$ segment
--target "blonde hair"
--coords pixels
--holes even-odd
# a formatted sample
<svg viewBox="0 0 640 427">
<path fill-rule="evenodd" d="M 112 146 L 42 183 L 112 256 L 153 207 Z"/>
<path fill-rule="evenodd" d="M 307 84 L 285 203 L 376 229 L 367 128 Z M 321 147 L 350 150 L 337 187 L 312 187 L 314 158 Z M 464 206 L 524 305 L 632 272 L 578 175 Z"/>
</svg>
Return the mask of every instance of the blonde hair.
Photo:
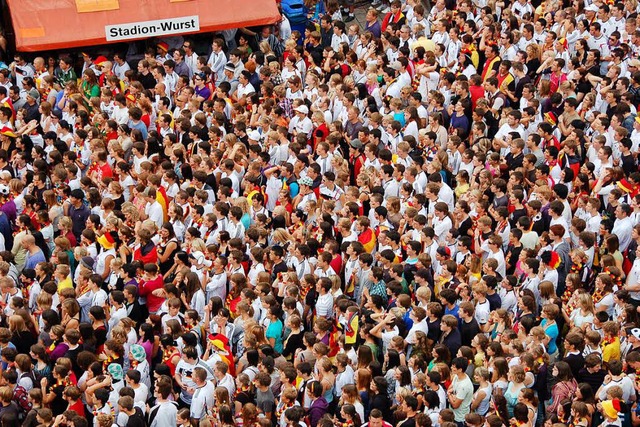
<svg viewBox="0 0 640 427">
<path fill-rule="evenodd" d="M 196 238 L 191 241 L 191 250 L 194 251 L 200 251 L 204 253 L 207 251 L 206 245 L 204 241 L 200 238 Z"/>
<path fill-rule="evenodd" d="M 28 330 L 24 319 L 22 316 L 13 314 L 15 315 L 10 316 L 9 319 L 9 329 L 13 332 L 23 332 Z"/>
<path fill-rule="evenodd" d="M 578 299 L 578 304 L 590 313 L 595 314 L 595 308 L 594 304 L 593 299 L 590 294 L 587 293 L 587 292 L 583 292 L 579 294 Z"/>
</svg>

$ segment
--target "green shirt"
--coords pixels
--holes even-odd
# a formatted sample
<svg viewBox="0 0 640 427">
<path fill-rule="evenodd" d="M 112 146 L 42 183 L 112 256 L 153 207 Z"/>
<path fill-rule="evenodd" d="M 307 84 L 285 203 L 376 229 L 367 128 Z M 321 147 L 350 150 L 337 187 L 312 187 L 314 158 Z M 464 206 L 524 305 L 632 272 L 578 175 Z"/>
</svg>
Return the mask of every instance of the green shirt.
<svg viewBox="0 0 640 427">
<path fill-rule="evenodd" d="M 94 85 L 90 87 L 88 83 L 84 82 L 83 82 L 81 86 L 83 94 L 88 98 L 97 97 L 101 96 L 100 95 L 100 88 L 98 85 Z"/>
<path fill-rule="evenodd" d="M 61 68 L 57 69 L 55 73 L 55 77 L 58 79 L 61 86 L 64 86 L 64 84 L 70 81 L 72 81 L 76 82 L 77 80 L 77 76 L 72 66 L 66 71 L 62 70 Z"/>
</svg>

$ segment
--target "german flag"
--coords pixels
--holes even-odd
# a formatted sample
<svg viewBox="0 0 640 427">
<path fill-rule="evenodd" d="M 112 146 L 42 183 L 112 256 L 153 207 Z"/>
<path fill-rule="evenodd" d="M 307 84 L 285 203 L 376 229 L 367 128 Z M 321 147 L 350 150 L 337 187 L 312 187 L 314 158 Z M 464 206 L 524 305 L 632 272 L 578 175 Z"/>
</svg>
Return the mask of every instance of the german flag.
<svg viewBox="0 0 640 427">
<path fill-rule="evenodd" d="M 161 186 L 160 186 L 156 194 L 156 199 L 159 203 L 161 206 L 163 210 L 163 219 L 165 222 L 168 221 L 168 208 L 169 204 L 168 197 L 166 193 L 166 190 Z"/>
<path fill-rule="evenodd" d="M 345 331 L 345 344 L 355 344 L 358 336 L 359 322 L 359 318 L 358 313 L 356 311 L 348 313 L 346 330 Z"/>
<path fill-rule="evenodd" d="M 338 353 L 340 349 L 339 344 L 339 340 L 340 332 L 339 328 L 337 324 L 337 320 L 335 320 L 331 329 L 329 339 L 329 350 L 328 357 L 331 358 L 335 357 Z"/>
<path fill-rule="evenodd" d="M 358 241 L 363 244 L 364 248 L 367 253 L 371 253 L 375 247 L 376 241 L 376 237 L 374 231 L 370 228 L 365 229 L 358 237 Z"/>
</svg>

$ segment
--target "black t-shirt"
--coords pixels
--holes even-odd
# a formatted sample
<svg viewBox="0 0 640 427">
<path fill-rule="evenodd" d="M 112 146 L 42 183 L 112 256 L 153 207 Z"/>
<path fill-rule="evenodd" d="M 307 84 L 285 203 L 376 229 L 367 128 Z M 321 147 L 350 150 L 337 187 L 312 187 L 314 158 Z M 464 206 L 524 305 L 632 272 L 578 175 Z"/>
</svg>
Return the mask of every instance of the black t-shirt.
<svg viewBox="0 0 640 427">
<path fill-rule="evenodd" d="M 572 354 L 567 354 L 563 360 L 565 362 L 570 366 L 574 378 L 579 378 L 580 371 L 584 365 L 584 358 L 580 352 Z"/>
<path fill-rule="evenodd" d="M 476 335 L 480 333 L 480 328 L 475 318 L 472 318 L 470 322 L 462 321 L 460 325 L 461 340 L 462 346 L 470 346 L 473 339 Z"/>
<path fill-rule="evenodd" d="M 399 427 L 414 427 L 416 426 L 415 417 L 411 417 L 413 418 L 409 418 L 403 421 L 399 424 Z"/>
<path fill-rule="evenodd" d="M 145 417 L 143 415 L 140 408 L 138 407 L 134 407 L 135 413 L 129 416 L 126 426 L 127 427 L 145 427 L 146 425 Z"/>
<path fill-rule="evenodd" d="M 579 382 L 583 382 L 587 383 L 591 386 L 593 390 L 597 390 L 603 383 L 605 377 L 607 373 L 605 369 L 600 369 L 599 371 L 591 373 L 585 368 L 582 368 L 579 373 Z"/>
<path fill-rule="evenodd" d="M 28 331 L 21 332 L 14 332 L 12 336 L 11 341 L 15 346 L 18 353 L 28 354 L 30 350 L 31 346 L 37 343 L 36 337 Z"/>
<path fill-rule="evenodd" d="M 510 171 L 512 171 L 520 167 L 522 167 L 523 163 L 524 156 L 523 153 L 521 153 L 514 157 L 511 153 L 509 153 L 505 156 L 507 163 L 509 172 Z"/>
<path fill-rule="evenodd" d="M 376 394 L 371 397 L 370 403 L 369 410 L 378 409 L 383 413 L 384 420 L 387 421 L 391 419 L 391 412 L 393 412 L 388 409 L 391 407 L 391 402 L 389 398 L 385 395 L 380 394 Z"/>
<path fill-rule="evenodd" d="M 510 223 L 511 228 L 515 228 L 517 226 L 517 222 L 520 217 L 527 216 L 527 211 L 525 207 L 521 208 L 523 209 L 516 209 L 511 213 L 509 221 Z"/>
<path fill-rule="evenodd" d="M 77 378 L 80 378 L 84 372 L 79 366 L 77 362 L 77 358 L 78 354 L 84 350 L 82 346 L 78 345 L 75 349 L 68 349 L 64 356 L 65 357 L 69 358 L 72 362 L 72 369 L 74 373 L 75 373 Z"/>
<path fill-rule="evenodd" d="M 101 326 L 94 330 L 94 335 L 96 338 L 96 345 L 97 347 L 101 347 L 106 341 L 107 333 L 106 327 L 102 326 Z"/>
<path fill-rule="evenodd" d="M 272 269 L 272 279 L 278 278 L 277 277 L 278 273 L 284 273 L 288 271 L 288 267 L 284 261 L 282 261 L 279 263 L 274 265 Z"/>
<path fill-rule="evenodd" d="M 461 222 L 458 228 L 459 234 L 461 236 L 469 236 L 468 231 L 472 228 L 473 224 L 472 218 L 468 217 L 466 217 L 468 218 Z"/>
<path fill-rule="evenodd" d="M 629 154 L 629 156 L 626 156 L 622 155 L 621 158 L 622 167 L 625 173 L 625 174 L 629 174 L 633 172 L 637 171 L 637 167 L 635 159 L 632 154 Z"/>
<path fill-rule="evenodd" d="M 303 348 L 303 335 L 301 332 L 296 334 L 290 334 L 284 344 L 284 348 L 282 354 L 286 359 L 292 359 L 295 354 L 295 350 L 299 348 Z"/>
<path fill-rule="evenodd" d="M 128 317 L 136 323 L 136 328 L 139 328 L 141 324 L 145 321 L 146 316 L 142 307 L 137 300 L 129 305 L 125 305 L 128 313 Z M 129 307 L 132 309 L 129 311 Z"/>
<path fill-rule="evenodd" d="M 156 83 L 155 79 L 151 73 L 147 73 L 146 75 L 139 73 L 138 78 L 141 84 L 143 85 L 144 89 L 154 89 Z"/>
<path fill-rule="evenodd" d="M 501 307 L 501 299 L 497 292 L 493 294 L 488 294 L 487 293 L 486 298 L 489 302 L 490 306 L 490 311 L 492 311 L 496 310 Z"/>
<path fill-rule="evenodd" d="M 55 383 L 48 385 L 48 389 L 47 392 L 51 392 L 55 393 L 55 397 L 50 404 L 50 408 L 53 413 L 54 417 L 61 414 L 67 409 L 68 403 L 63 396 L 63 392 L 66 386 L 63 384 L 59 385 Z"/>
<path fill-rule="evenodd" d="M 440 319 L 436 319 L 436 320 L 432 322 L 428 319 L 427 318 L 428 329 L 427 338 L 436 342 L 439 340 L 440 336 Z"/>
<path fill-rule="evenodd" d="M 249 403 L 253 403 L 255 399 L 255 397 L 252 392 L 246 391 L 241 391 L 235 396 L 235 400 L 241 403 L 243 407 L 245 404 Z"/>
</svg>

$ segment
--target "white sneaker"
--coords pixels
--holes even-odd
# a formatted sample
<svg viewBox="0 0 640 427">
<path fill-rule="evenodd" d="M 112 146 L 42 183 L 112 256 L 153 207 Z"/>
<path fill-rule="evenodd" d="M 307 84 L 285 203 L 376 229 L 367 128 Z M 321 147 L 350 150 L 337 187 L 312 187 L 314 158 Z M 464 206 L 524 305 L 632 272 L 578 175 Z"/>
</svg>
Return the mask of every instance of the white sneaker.
<svg viewBox="0 0 640 427">
<path fill-rule="evenodd" d="M 380 12 L 380 13 L 385 14 L 390 12 L 390 7 L 387 6 L 383 8 Z"/>
<path fill-rule="evenodd" d="M 376 7 L 381 4 L 381 0 L 373 0 L 373 1 L 370 6 L 372 7 Z"/>
</svg>

